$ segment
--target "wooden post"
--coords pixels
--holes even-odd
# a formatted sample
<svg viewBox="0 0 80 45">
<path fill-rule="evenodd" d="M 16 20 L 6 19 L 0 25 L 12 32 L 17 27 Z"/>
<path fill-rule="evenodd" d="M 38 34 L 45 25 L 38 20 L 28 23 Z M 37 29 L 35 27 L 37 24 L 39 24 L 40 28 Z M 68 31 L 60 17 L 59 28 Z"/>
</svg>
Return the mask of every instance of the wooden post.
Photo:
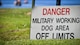
<svg viewBox="0 0 80 45">
<path fill-rule="evenodd" d="M 61 5 L 61 0 L 56 0 L 56 5 Z"/>
<path fill-rule="evenodd" d="M 32 8 L 34 8 L 35 4 L 35 0 L 32 0 Z"/>
</svg>

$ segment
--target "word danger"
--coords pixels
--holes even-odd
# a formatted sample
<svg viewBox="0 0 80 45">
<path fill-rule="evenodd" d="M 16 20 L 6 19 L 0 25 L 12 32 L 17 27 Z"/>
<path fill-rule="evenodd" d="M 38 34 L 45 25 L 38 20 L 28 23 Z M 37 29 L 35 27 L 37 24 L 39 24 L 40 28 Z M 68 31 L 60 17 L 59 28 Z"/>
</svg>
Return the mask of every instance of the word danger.
<svg viewBox="0 0 80 45">
<path fill-rule="evenodd" d="M 42 13 L 44 15 L 70 15 L 70 8 L 43 8 Z"/>
</svg>

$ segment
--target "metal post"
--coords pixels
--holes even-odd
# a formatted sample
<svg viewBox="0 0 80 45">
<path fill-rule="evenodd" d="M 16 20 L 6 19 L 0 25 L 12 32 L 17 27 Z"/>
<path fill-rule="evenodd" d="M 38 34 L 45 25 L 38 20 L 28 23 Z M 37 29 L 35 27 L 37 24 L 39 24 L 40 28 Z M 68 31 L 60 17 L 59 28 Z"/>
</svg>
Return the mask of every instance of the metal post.
<svg viewBox="0 0 80 45">
<path fill-rule="evenodd" d="M 35 4 L 35 0 L 32 0 L 32 8 L 34 8 Z"/>
<path fill-rule="evenodd" d="M 61 0 L 56 0 L 56 5 L 61 5 Z"/>
<path fill-rule="evenodd" d="M 0 7 L 2 4 L 1 0 L 0 1 Z"/>
</svg>

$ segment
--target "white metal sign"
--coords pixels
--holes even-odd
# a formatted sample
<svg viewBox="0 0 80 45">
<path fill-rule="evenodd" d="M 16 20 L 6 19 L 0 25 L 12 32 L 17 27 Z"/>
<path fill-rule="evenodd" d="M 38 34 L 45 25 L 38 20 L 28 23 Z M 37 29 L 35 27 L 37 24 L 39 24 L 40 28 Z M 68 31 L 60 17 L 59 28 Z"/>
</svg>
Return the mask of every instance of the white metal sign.
<svg viewBox="0 0 80 45">
<path fill-rule="evenodd" d="M 80 38 L 80 6 L 44 6 L 42 7 L 36 7 L 32 10 L 31 21 L 31 26 L 30 35 L 30 39 L 38 39 L 36 40 L 43 39 L 76 39 Z"/>
</svg>

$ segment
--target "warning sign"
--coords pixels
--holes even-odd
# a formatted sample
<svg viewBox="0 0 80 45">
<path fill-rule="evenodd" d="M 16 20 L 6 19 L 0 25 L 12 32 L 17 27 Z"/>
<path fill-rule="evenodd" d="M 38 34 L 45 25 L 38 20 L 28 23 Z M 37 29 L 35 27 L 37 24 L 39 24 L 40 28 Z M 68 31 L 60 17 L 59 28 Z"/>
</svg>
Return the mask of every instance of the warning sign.
<svg viewBox="0 0 80 45">
<path fill-rule="evenodd" d="M 30 39 L 34 39 L 38 40 L 43 39 L 76 39 L 80 38 L 80 6 L 45 6 L 41 7 L 36 7 L 32 10 L 31 23 L 30 38 Z"/>
</svg>

